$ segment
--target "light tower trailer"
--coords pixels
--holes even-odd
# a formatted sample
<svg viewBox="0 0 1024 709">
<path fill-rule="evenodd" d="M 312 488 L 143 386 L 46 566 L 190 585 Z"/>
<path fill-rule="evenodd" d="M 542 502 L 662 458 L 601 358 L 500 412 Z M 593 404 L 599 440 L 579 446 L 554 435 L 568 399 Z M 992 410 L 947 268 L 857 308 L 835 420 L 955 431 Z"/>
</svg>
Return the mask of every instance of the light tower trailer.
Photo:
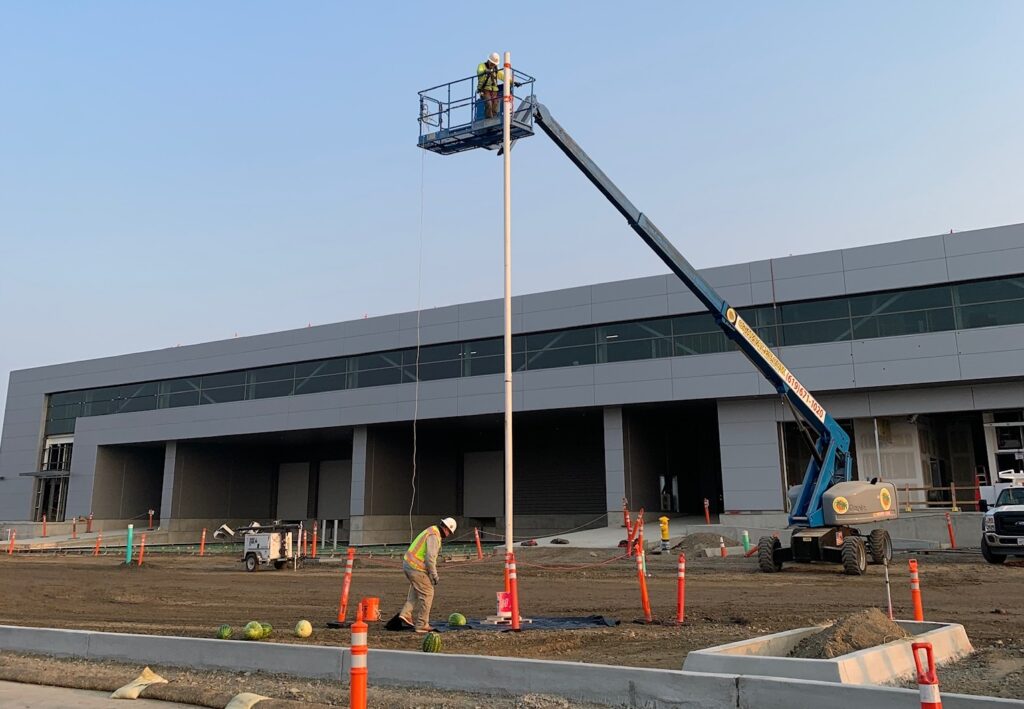
<svg viewBox="0 0 1024 709">
<path fill-rule="evenodd" d="M 765 572 L 778 572 L 786 561 L 842 563 L 846 574 L 857 575 L 865 572 L 869 553 L 876 564 L 891 559 L 892 545 L 888 532 L 877 528 L 865 534 L 856 526 L 898 517 L 895 486 L 887 482 L 854 480 L 849 436 L 746 321 L 706 281 L 644 213 L 640 211 L 581 148 L 533 94 L 533 77 L 515 72 L 516 86 L 527 86 L 526 95 L 506 96 L 513 101 L 512 138 L 531 137 L 534 122 L 622 215 L 637 234 L 681 280 L 713 316 L 716 323 L 791 408 L 813 454 L 801 485 L 793 489 L 795 501 L 788 519 L 792 544 L 785 548 L 777 537 L 764 537 L 758 542 L 758 567 Z M 503 146 L 498 120 L 482 119 L 468 108 L 479 104 L 473 77 L 420 92 L 420 148 L 445 155 L 476 148 L 495 150 Z"/>
<path fill-rule="evenodd" d="M 241 560 L 246 570 L 252 572 L 262 565 L 273 564 L 274 568 L 279 570 L 289 563 L 295 564 L 297 561 L 293 538 L 300 526 L 293 524 L 276 524 L 265 526 L 256 525 L 240 530 L 243 534 L 243 552 Z"/>
</svg>

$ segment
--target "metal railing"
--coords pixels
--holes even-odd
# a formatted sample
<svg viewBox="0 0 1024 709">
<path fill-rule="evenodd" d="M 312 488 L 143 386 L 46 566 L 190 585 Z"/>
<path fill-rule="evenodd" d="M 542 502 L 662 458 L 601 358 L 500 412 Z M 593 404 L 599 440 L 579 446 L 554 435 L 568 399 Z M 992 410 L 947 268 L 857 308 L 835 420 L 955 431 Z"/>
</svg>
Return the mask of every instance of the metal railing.
<svg viewBox="0 0 1024 709">
<path fill-rule="evenodd" d="M 419 91 L 419 120 L 421 137 L 439 131 L 463 128 L 486 119 L 486 101 L 478 89 L 478 77 L 474 75 Z M 513 69 L 513 113 L 516 120 L 526 121 L 533 119 L 528 110 L 534 100 L 534 77 Z M 500 112 L 496 112 L 495 118 L 500 118 Z M 501 100 L 499 91 L 498 104 Z"/>
<path fill-rule="evenodd" d="M 897 487 L 897 502 L 901 512 L 911 512 L 915 510 L 941 509 L 947 509 L 952 512 L 958 512 L 965 508 L 975 511 L 980 511 L 980 489 L 977 485 L 957 486 L 952 483 L 947 486 L 938 486 L 912 487 L 908 485 Z M 911 493 L 924 493 L 925 500 L 911 499 Z"/>
</svg>

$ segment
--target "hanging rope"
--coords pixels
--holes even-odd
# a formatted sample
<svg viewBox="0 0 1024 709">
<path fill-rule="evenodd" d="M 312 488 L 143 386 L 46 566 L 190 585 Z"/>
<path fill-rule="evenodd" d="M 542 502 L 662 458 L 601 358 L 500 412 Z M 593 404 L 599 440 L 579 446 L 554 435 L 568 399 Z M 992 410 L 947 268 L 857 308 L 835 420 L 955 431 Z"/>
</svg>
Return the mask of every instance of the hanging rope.
<svg viewBox="0 0 1024 709">
<path fill-rule="evenodd" d="M 408 516 L 409 528 L 409 540 L 415 539 L 415 532 L 413 522 L 413 511 L 415 507 L 417 491 L 417 466 L 418 444 L 417 431 L 420 384 L 421 311 L 423 245 L 425 197 L 425 159 L 426 151 L 421 151 L 420 194 L 417 277 L 416 336 L 414 407 L 412 426 L 412 457 L 411 494 Z"/>
</svg>

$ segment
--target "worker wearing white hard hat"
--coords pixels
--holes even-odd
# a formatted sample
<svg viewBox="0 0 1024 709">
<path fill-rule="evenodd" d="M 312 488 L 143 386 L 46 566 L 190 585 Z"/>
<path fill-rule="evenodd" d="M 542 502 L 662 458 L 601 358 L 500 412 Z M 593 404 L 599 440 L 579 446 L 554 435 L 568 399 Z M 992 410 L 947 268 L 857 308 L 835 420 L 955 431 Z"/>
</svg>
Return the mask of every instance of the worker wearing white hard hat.
<svg viewBox="0 0 1024 709">
<path fill-rule="evenodd" d="M 413 541 L 404 555 L 403 570 L 410 584 L 410 589 L 406 601 L 399 614 L 399 618 L 407 624 L 413 626 L 417 633 L 426 633 L 434 630 L 428 622 L 434 594 L 434 587 L 439 581 L 436 564 L 441 547 L 441 540 L 454 534 L 458 524 L 452 517 L 445 517 L 438 523 L 423 530 Z"/>
<path fill-rule="evenodd" d="M 501 59 L 498 53 L 493 52 L 486 61 L 479 64 L 477 68 L 477 92 L 485 103 L 485 118 L 493 118 L 497 116 L 499 107 L 500 86 L 503 75 L 503 71 L 501 67 Z"/>
</svg>

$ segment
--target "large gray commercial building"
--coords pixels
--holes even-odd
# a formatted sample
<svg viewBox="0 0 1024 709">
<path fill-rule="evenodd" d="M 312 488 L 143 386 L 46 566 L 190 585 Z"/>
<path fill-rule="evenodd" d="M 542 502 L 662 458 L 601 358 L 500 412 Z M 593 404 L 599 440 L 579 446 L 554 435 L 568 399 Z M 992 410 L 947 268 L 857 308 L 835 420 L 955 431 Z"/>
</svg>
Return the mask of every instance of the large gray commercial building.
<svg viewBox="0 0 1024 709">
<path fill-rule="evenodd" d="M 103 520 L 128 520 L 154 509 L 166 529 L 185 529 L 227 521 L 269 518 L 339 520 L 340 536 L 354 543 L 406 539 L 409 524 L 450 514 L 482 526 L 502 525 L 502 303 L 496 299 L 423 311 L 418 366 L 416 312 L 12 372 L 0 448 L 0 520 L 64 519 L 91 513 Z M 521 296 L 513 300 L 517 529 L 538 531 L 617 521 L 624 495 L 634 508 L 699 514 L 706 497 L 717 512 L 783 511 L 786 486 L 800 480 L 808 454 L 790 412 L 673 275 L 664 275 Z M 711 268 L 704 274 L 852 435 L 860 477 L 883 475 L 901 487 L 972 485 L 977 476 L 1021 466 L 1024 434 L 1024 224 Z"/>
</svg>

